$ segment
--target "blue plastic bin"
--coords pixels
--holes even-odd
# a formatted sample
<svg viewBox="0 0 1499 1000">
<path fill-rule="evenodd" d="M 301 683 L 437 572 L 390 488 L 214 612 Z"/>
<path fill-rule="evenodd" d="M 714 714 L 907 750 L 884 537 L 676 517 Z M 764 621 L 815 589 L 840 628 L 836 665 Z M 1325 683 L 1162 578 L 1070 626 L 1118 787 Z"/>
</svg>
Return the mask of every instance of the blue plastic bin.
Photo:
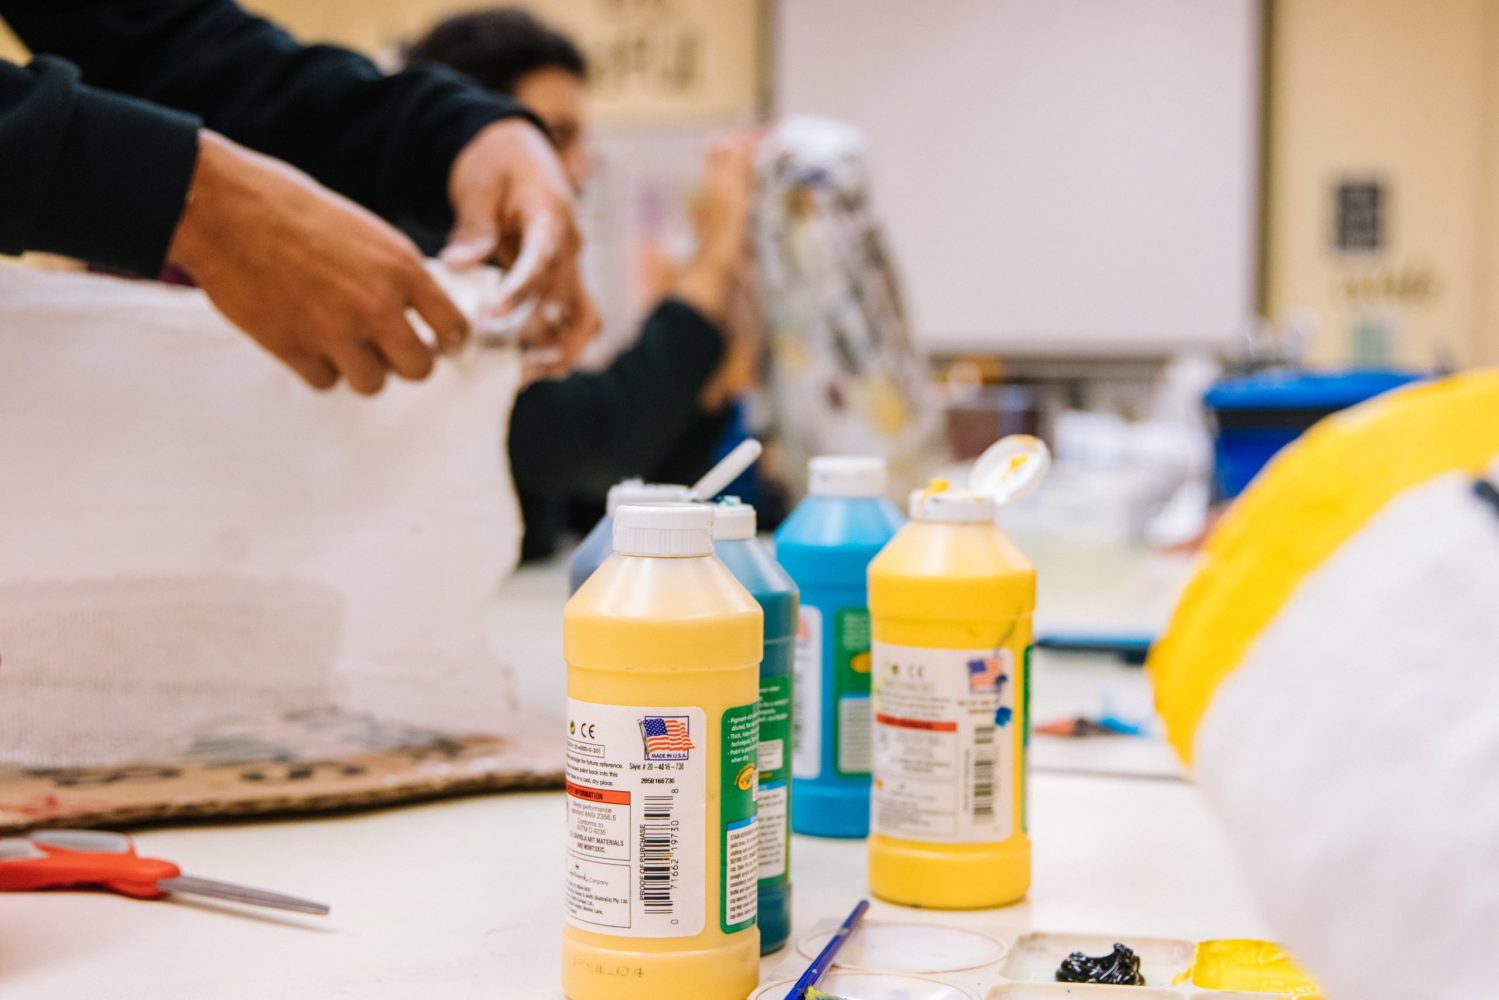
<svg viewBox="0 0 1499 1000">
<path fill-rule="evenodd" d="M 1323 417 L 1424 377 L 1420 373 L 1377 370 L 1338 372 L 1266 372 L 1220 381 L 1204 397 L 1215 426 L 1215 496 L 1221 500 L 1236 497 L 1275 454 Z"/>
</svg>

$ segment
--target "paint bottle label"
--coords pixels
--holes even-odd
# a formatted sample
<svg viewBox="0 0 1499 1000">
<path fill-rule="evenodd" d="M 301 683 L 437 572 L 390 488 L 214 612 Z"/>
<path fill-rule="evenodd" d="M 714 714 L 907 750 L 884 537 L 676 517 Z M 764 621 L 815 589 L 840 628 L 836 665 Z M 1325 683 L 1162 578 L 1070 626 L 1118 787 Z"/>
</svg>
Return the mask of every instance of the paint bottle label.
<svg viewBox="0 0 1499 1000">
<path fill-rule="evenodd" d="M 861 778 L 868 777 L 871 771 L 871 721 L 870 690 L 871 634 L 870 615 L 866 607 L 840 609 L 836 614 L 833 639 L 835 668 L 834 685 L 837 702 L 836 767 L 841 776 Z"/>
<path fill-rule="evenodd" d="M 1015 654 L 1010 648 L 965 650 L 911 647 L 874 643 L 874 749 L 876 776 L 873 788 L 872 830 L 891 837 L 938 843 L 976 843 L 1005 841 L 1013 834 L 1013 781 L 1019 780 L 1014 759 L 1014 725 Z"/>
<path fill-rule="evenodd" d="M 799 779 L 817 779 L 821 771 L 822 646 L 823 620 L 820 608 L 803 604 L 800 608 L 794 655 L 793 722 L 793 776 Z"/>
<path fill-rule="evenodd" d="M 581 929 L 623 937 L 664 938 L 695 936 L 705 930 L 708 754 L 718 749 L 708 746 L 705 712 L 696 706 L 637 707 L 607 705 L 569 700 L 566 776 L 568 840 L 566 898 L 569 923 Z"/>
<path fill-rule="evenodd" d="M 722 776 L 720 837 L 720 929 L 727 934 L 747 929 L 755 924 L 758 902 L 758 824 L 756 812 L 756 796 L 758 785 L 757 749 L 759 742 L 758 705 L 751 704 L 728 709 L 723 713 L 720 770 Z"/>
<path fill-rule="evenodd" d="M 786 875 L 788 854 L 787 819 L 789 808 L 789 793 L 792 687 L 792 677 L 778 670 L 778 675 L 762 677 L 760 688 L 760 729 L 757 755 L 759 775 L 759 787 L 756 798 L 759 833 L 758 880 L 767 880 Z M 786 657 L 788 651 L 784 643 L 776 646 L 767 645 L 766 656 Z"/>
</svg>

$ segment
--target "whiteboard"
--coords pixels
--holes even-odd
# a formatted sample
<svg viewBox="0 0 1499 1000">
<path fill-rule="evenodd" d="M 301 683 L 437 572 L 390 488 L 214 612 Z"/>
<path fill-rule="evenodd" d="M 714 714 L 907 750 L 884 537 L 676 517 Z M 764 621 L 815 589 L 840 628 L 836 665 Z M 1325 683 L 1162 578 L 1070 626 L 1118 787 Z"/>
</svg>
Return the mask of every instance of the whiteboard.
<svg viewBox="0 0 1499 1000">
<path fill-rule="evenodd" d="M 858 125 L 869 136 L 874 206 L 885 221 L 918 340 L 929 350 L 1072 355 L 1133 354 L 1221 343 L 1241 332 L 1254 304 L 1257 220 L 1260 0 L 782 0 L 776 7 L 775 95 L 778 113 L 816 113 Z"/>
</svg>

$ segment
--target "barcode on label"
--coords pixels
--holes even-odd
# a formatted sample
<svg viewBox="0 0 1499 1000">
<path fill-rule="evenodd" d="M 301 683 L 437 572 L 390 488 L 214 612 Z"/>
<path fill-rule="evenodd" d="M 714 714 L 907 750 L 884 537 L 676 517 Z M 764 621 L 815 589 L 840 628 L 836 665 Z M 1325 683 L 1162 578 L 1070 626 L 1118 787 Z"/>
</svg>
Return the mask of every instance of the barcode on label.
<svg viewBox="0 0 1499 1000">
<path fill-rule="evenodd" d="M 995 744 L 996 726 L 981 726 L 974 730 L 974 752 L 972 762 L 972 815 L 975 820 L 992 821 L 994 817 L 995 799 L 995 773 L 997 757 L 997 748 Z"/>
<path fill-rule="evenodd" d="M 837 766 L 839 771 L 850 774 L 866 774 L 871 770 L 873 749 L 871 701 L 867 695 L 849 695 L 839 699 L 839 727 L 837 754 Z"/>
<path fill-rule="evenodd" d="M 645 913 L 652 915 L 672 915 L 675 911 L 674 891 L 677 883 L 678 864 L 676 854 L 678 824 L 674 817 L 674 797 L 670 795 L 648 795 L 643 795 L 643 812 L 639 832 L 639 896 Z"/>
</svg>

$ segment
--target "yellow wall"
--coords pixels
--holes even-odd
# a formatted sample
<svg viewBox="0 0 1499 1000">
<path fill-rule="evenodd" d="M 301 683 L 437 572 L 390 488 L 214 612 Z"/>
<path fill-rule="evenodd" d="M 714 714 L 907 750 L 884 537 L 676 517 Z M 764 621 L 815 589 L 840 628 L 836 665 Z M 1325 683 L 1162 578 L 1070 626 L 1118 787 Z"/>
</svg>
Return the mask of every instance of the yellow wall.
<svg viewBox="0 0 1499 1000">
<path fill-rule="evenodd" d="M 0 23 L 0 59 L 15 61 L 25 59 L 25 50 L 1 20 Z"/>
<path fill-rule="evenodd" d="M 1484 7 L 1482 34 L 1484 48 L 1482 94 L 1479 110 L 1483 134 L 1478 219 L 1484 239 L 1480 243 L 1476 267 L 1477 299 L 1475 326 L 1472 338 L 1473 349 L 1469 360 L 1476 364 L 1499 364 L 1499 0 L 1489 0 Z"/>
<path fill-rule="evenodd" d="M 1444 353 L 1462 363 L 1499 362 L 1499 67 L 1499 0 L 1272 0 L 1266 254 L 1266 307 L 1272 318 L 1282 322 L 1298 309 L 1315 309 L 1321 328 L 1312 353 L 1318 361 L 1339 362 L 1349 357 L 1351 327 L 1366 315 L 1391 318 L 1400 332 L 1399 359 L 1426 366 Z M 1382 177 L 1389 193 L 1386 251 L 1374 257 L 1341 256 L 1332 251 L 1332 187 L 1339 178 Z"/>
<path fill-rule="evenodd" d="M 523 5 L 572 34 L 589 54 L 595 69 L 595 107 L 600 118 L 607 120 L 653 120 L 691 118 L 749 117 L 756 110 L 760 77 L 758 0 L 538 0 Z M 247 0 L 246 6 L 275 18 L 305 40 L 335 41 L 372 53 L 386 51 L 446 14 L 486 6 L 481 0 Z"/>
<path fill-rule="evenodd" d="M 573 34 L 590 56 L 595 68 L 595 108 L 599 119 L 607 121 L 653 121 L 695 119 L 749 119 L 762 103 L 762 0 L 542 0 L 524 5 Z M 480 0 L 246 0 L 245 6 L 280 22 L 303 40 L 342 43 L 377 57 L 447 14 L 485 6 Z M 19 59 L 25 50 L 0 25 L 0 58 Z"/>
</svg>

